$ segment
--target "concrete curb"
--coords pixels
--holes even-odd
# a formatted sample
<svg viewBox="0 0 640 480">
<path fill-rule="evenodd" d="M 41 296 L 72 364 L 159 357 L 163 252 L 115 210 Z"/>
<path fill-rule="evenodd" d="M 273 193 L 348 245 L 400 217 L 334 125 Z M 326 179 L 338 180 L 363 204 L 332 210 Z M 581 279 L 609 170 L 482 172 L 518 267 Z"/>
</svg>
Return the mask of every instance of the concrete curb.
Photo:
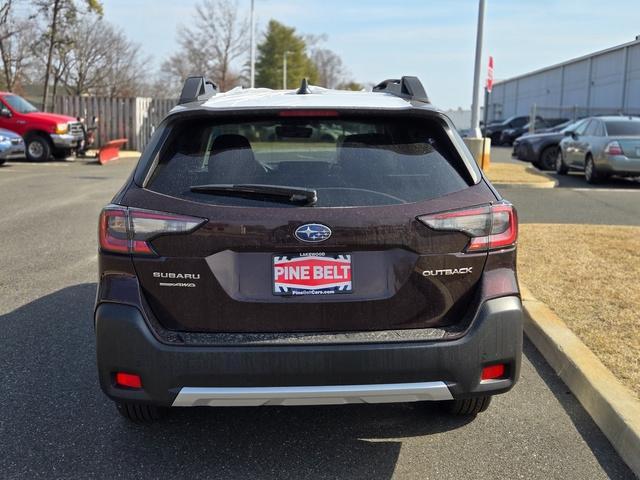
<svg viewBox="0 0 640 480">
<path fill-rule="evenodd" d="M 533 297 L 527 288 L 522 286 L 523 305 L 526 313 L 524 327 L 525 333 L 572 392 L 602 431 L 622 458 L 638 477 L 640 477 L 640 402 L 602 363 L 595 355 L 566 325 L 547 305 Z"/>
<path fill-rule="evenodd" d="M 535 188 L 544 189 L 555 188 L 558 184 L 557 180 L 547 182 L 529 183 L 502 183 L 492 182 L 493 185 L 497 187 L 505 187 L 526 188 Z"/>
<path fill-rule="evenodd" d="M 539 182 L 491 182 L 494 186 L 499 187 L 534 188 L 553 188 L 557 187 L 559 183 L 558 179 L 551 177 L 539 169 L 533 166 L 529 166 L 531 167 L 526 167 L 527 170 L 532 170 L 537 176 L 543 177 L 547 179 L 547 181 Z"/>
</svg>

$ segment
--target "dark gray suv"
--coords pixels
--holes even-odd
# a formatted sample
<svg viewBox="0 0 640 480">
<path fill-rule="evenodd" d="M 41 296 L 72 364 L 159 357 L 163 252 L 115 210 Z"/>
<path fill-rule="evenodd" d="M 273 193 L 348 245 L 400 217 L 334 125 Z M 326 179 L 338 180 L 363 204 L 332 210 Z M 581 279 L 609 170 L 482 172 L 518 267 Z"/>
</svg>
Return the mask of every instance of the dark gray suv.
<svg viewBox="0 0 640 480">
<path fill-rule="evenodd" d="M 441 401 L 455 414 L 475 415 L 487 408 L 492 396 L 512 389 L 519 375 L 522 344 L 522 310 L 516 274 L 517 211 L 485 179 L 448 118 L 430 104 L 420 82 L 414 77 L 383 81 L 371 92 L 334 91 L 302 85 L 297 91 L 236 90 L 219 95 L 202 77 L 186 81 L 181 100 L 157 129 L 130 179 L 102 212 L 99 223 L 99 286 L 94 314 L 100 386 L 127 419 L 153 421 L 166 407 L 291 405 Z"/>
</svg>

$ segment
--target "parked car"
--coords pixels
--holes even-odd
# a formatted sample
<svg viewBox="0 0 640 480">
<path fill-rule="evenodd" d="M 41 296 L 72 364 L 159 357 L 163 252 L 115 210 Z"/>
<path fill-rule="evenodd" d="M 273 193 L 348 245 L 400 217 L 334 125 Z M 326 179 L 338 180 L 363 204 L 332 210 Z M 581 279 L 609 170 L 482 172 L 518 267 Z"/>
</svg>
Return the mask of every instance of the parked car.
<svg viewBox="0 0 640 480">
<path fill-rule="evenodd" d="M 5 129 L 0 129 L 0 165 L 4 164 L 8 160 L 14 158 L 19 158 L 24 156 L 25 149 L 23 140 L 21 136 L 15 133 Z"/>
<path fill-rule="evenodd" d="M 0 92 L 0 127 L 12 131 L 21 135 L 25 141 L 27 159 L 31 161 L 44 161 L 49 159 L 52 155 L 57 158 L 63 158 L 69 156 L 78 146 L 83 137 L 83 127 L 75 118 L 63 115 L 41 112 L 26 100 L 19 96 L 12 93 Z"/>
<path fill-rule="evenodd" d="M 509 128 L 502 131 L 500 143 L 503 145 L 512 145 L 517 138 L 528 133 L 531 129 L 531 122 L 527 122 L 523 127 Z M 538 132 L 544 129 L 551 128 L 556 125 L 568 121 L 565 119 L 541 119 L 536 121 L 534 127 L 534 132 Z"/>
<path fill-rule="evenodd" d="M 539 169 L 546 170 L 554 170 L 556 165 L 556 158 L 558 154 L 559 143 L 564 137 L 564 132 L 576 130 L 584 120 L 566 122 L 555 127 L 533 134 L 526 134 L 516 139 L 513 145 L 512 157 L 525 161 L 530 162 Z"/>
<path fill-rule="evenodd" d="M 99 223 L 99 283 L 94 317 L 100 385 L 124 416 L 136 422 L 157 419 L 166 407 L 290 405 L 441 401 L 455 414 L 474 415 L 486 409 L 493 395 L 511 390 L 519 375 L 522 344 L 522 310 L 516 275 L 517 214 L 484 177 L 447 116 L 430 104 L 420 81 L 414 77 L 383 81 L 370 92 L 346 92 L 303 86 L 295 93 L 250 89 L 216 95 L 213 85 L 200 76 L 186 80 L 179 106 L 171 111 L 154 133 L 129 180 L 101 213 Z M 345 131 L 340 140 L 307 147 L 315 129 Z M 280 133 L 277 139 L 259 135 L 251 142 L 241 133 L 249 124 L 258 132 L 275 127 Z"/>
<path fill-rule="evenodd" d="M 536 129 L 536 133 L 546 133 L 555 132 L 560 130 L 573 123 L 579 119 L 558 119 L 564 121 L 553 122 L 552 125 L 548 126 L 544 128 Z"/>
<path fill-rule="evenodd" d="M 593 184 L 605 180 L 611 175 L 626 176 L 640 176 L 640 117 L 603 116 L 588 118 L 573 130 L 568 130 L 564 132 L 565 137 L 559 142 L 560 150 L 556 162 L 556 171 L 560 174 L 566 174 L 570 169 L 584 171 L 586 181 Z"/>
<path fill-rule="evenodd" d="M 502 141 L 501 137 L 504 130 L 509 129 L 520 128 L 529 123 L 529 116 L 513 116 L 500 123 L 490 124 L 483 131 L 484 136 L 491 138 L 491 143 L 494 145 L 501 145 Z M 540 117 L 536 117 L 539 122 L 543 119 Z"/>
</svg>

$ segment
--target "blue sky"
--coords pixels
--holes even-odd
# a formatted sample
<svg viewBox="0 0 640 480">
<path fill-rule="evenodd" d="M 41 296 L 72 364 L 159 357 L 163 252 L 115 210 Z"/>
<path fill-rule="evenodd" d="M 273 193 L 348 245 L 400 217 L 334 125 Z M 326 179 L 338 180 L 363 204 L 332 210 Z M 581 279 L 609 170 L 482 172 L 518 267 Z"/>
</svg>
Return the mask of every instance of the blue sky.
<svg viewBox="0 0 640 480">
<path fill-rule="evenodd" d="M 271 17 L 296 28 L 300 33 L 329 35 L 325 46 L 339 53 L 355 81 L 371 83 L 404 75 L 417 75 L 422 79 L 433 102 L 442 108 L 469 107 L 471 99 L 473 65 L 478 1 L 474 0 L 406 0 L 394 2 L 390 0 L 255 0 L 258 29 L 263 28 Z M 494 56 L 496 79 L 506 78 L 595 51 L 633 40 L 640 32 L 640 0 L 487 0 L 483 64 L 489 54 Z M 176 26 L 190 22 L 196 0 L 103 0 L 106 19 L 120 26 L 132 40 L 142 44 L 144 51 L 153 57 L 156 65 L 175 50 Z M 240 8 L 249 9 L 250 0 L 238 0 Z"/>
</svg>

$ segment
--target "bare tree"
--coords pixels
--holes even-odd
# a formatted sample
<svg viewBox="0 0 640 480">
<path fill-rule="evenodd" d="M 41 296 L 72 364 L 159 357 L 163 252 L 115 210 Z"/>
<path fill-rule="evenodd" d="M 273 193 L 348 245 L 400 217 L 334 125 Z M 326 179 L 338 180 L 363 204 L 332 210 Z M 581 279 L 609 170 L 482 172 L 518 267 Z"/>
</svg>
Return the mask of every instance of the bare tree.
<svg viewBox="0 0 640 480">
<path fill-rule="evenodd" d="M 114 96 L 135 95 L 145 80 L 144 75 L 146 60 L 140 53 L 140 46 L 128 40 L 123 33 L 104 20 L 97 18 L 81 23 L 72 31 L 68 48 L 59 51 L 60 62 L 65 64 L 64 74 L 62 78 L 62 83 L 68 92 L 75 95 L 92 94 Z"/>
<path fill-rule="evenodd" d="M 190 26 L 181 26 L 178 31 L 178 42 L 181 49 L 169 58 L 163 65 L 177 81 L 181 82 L 185 76 L 195 73 L 203 73 L 211 77 L 218 85 L 221 90 L 227 90 L 237 84 L 241 77 L 239 68 L 235 65 L 238 59 L 245 55 L 248 51 L 248 40 L 249 26 L 247 16 L 240 13 L 237 0 L 202 0 L 196 6 L 194 23 Z"/>
<path fill-rule="evenodd" d="M 326 48 L 322 48 L 322 44 L 328 41 L 328 36 L 325 34 L 315 35 L 309 34 L 304 37 L 307 45 L 310 50 L 310 57 L 318 72 L 318 85 L 328 88 L 335 88 L 340 84 L 344 82 L 348 73 L 344 66 L 341 58 L 338 54 L 331 50 Z"/>
<path fill-rule="evenodd" d="M 33 54 L 31 47 L 31 36 L 35 28 L 35 23 L 32 18 L 28 17 L 17 18 L 12 9 L 15 4 L 12 0 L 5 0 L 0 6 L 0 59 L 2 62 L 2 77 L 5 88 L 12 92 L 16 86 L 17 82 L 25 79 L 25 71 L 31 65 Z"/>
<path fill-rule="evenodd" d="M 49 90 L 49 85 L 55 50 L 62 43 L 66 43 L 65 35 L 67 35 L 71 28 L 76 26 L 79 9 L 75 0 L 34 0 L 33 3 L 40 12 L 46 16 L 47 20 L 47 27 L 45 31 L 44 38 L 46 46 L 46 58 L 44 74 L 43 105 L 43 110 L 46 110 L 48 104 Z M 97 0 L 83 0 L 83 3 L 86 7 L 88 11 L 102 14 L 102 4 Z"/>
<path fill-rule="evenodd" d="M 328 88 L 336 88 L 339 83 L 344 80 L 345 72 L 341 58 L 334 52 L 328 49 L 318 49 L 313 49 L 311 58 L 317 68 L 319 76 L 319 85 Z"/>
<path fill-rule="evenodd" d="M 140 45 L 130 41 L 121 31 L 116 31 L 112 39 L 112 47 L 110 53 L 109 66 L 107 70 L 107 87 L 104 92 L 111 97 L 126 96 L 134 96 L 139 94 L 146 86 L 149 81 L 148 75 L 145 73 L 149 70 L 148 66 L 150 59 L 142 55 Z"/>
<path fill-rule="evenodd" d="M 213 79 L 215 75 L 215 65 L 211 56 L 205 48 L 198 46 L 200 41 L 196 37 L 195 32 L 180 26 L 178 33 L 178 43 L 181 49 L 164 62 L 162 66 L 163 76 L 169 77 L 165 80 L 172 84 L 172 89 L 177 89 L 186 77 L 192 74 L 203 74 Z"/>
<path fill-rule="evenodd" d="M 72 40 L 68 48 L 58 52 L 59 62 L 66 65 L 61 80 L 67 92 L 76 95 L 82 95 L 97 90 L 105 85 L 106 81 L 112 30 L 108 24 L 98 19 L 92 22 L 81 22 L 72 33 Z"/>
<path fill-rule="evenodd" d="M 20 28 L 15 34 L 10 37 L 0 41 L 0 56 L 3 66 L 3 83 L 8 91 L 13 91 L 19 83 L 23 83 L 27 78 L 26 70 L 33 64 L 33 53 L 30 35 L 34 28 L 34 22 L 26 19 L 16 20 L 15 25 Z"/>
</svg>

